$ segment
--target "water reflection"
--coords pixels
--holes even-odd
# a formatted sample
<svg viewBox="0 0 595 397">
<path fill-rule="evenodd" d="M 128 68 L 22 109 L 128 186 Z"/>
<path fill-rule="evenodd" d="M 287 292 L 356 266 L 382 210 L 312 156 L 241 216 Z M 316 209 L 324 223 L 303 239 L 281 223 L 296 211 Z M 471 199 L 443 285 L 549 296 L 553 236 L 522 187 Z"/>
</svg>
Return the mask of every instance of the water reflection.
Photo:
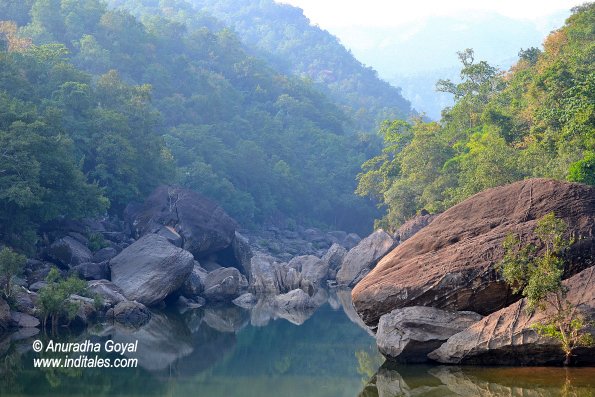
<svg viewBox="0 0 595 397">
<path fill-rule="evenodd" d="M 587 396 L 591 397 L 595 395 L 595 368 L 572 368 L 520 367 L 513 368 L 491 367 L 468 367 L 432 366 L 413 365 L 390 368 L 382 367 L 370 380 L 359 395 L 361 397 L 382 397 L 411 396 L 430 397 L 439 396 L 492 397 L 553 397 L 566 396 L 578 397 Z"/>
<path fill-rule="evenodd" d="M 268 298 L 261 299 L 252 310 L 227 305 L 195 309 L 180 312 L 154 312 L 150 322 L 137 329 L 114 324 L 101 324 L 77 333 L 60 333 L 54 340 L 81 342 L 88 339 L 102 343 L 108 339 L 118 342 L 138 342 L 137 353 L 126 353 L 127 357 L 138 359 L 139 366 L 135 368 L 33 369 L 33 359 L 47 355 L 34 353 L 31 349 L 33 339 L 49 340 L 48 335 L 33 335 L 21 333 L 0 337 L 0 396 L 49 396 L 82 395 L 107 396 L 116 394 L 122 396 L 194 396 L 259 397 L 278 396 L 281 389 L 285 397 L 311 396 L 316 397 L 354 397 L 378 366 L 380 357 L 376 351 L 374 340 L 363 330 L 350 321 L 342 309 L 351 302 L 338 297 L 336 293 L 324 291 L 317 296 L 323 306 L 317 310 L 279 309 Z M 118 356 L 100 353 L 105 358 Z"/>
</svg>

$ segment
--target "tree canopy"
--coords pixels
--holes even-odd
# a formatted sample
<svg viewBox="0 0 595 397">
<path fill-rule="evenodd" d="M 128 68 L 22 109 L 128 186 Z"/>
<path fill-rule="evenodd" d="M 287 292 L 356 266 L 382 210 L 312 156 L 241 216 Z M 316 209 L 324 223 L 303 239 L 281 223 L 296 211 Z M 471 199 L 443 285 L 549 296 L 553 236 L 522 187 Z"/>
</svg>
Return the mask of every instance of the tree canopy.
<svg viewBox="0 0 595 397">
<path fill-rule="evenodd" d="M 547 177 L 591 184 L 595 183 L 595 121 L 593 44 L 595 40 L 595 4 L 574 8 L 573 14 L 562 28 L 550 34 L 545 41 L 543 50 L 532 48 L 520 51 L 518 61 L 508 72 L 502 72 L 482 61 L 477 63 L 471 48 L 458 53 L 462 64 L 460 83 L 440 79 L 436 89 L 454 94 L 456 104 L 444 110 L 440 123 L 427 123 L 419 119 L 412 122 L 396 121 L 385 123 L 379 131 L 384 139 L 383 153 L 365 162 L 358 178 L 357 194 L 374 197 L 386 210 L 386 215 L 379 223 L 390 228 L 395 228 L 422 209 L 434 212 L 440 212 L 482 190 L 530 177 Z"/>
</svg>

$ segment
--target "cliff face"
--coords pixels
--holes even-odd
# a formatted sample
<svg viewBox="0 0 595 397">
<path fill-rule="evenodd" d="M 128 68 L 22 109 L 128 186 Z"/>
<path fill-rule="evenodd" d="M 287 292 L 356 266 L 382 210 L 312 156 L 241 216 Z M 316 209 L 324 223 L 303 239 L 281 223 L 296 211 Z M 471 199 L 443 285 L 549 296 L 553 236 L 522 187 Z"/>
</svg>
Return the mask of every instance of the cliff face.
<svg viewBox="0 0 595 397">
<path fill-rule="evenodd" d="M 354 288 L 352 295 L 355 308 L 366 324 L 375 327 L 381 316 L 397 308 L 412 306 L 430 306 L 443 309 L 473 311 L 486 315 L 503 308 L 520 298 L 513 295 L 494 267 L 503 257 L 502 241 L 510 232 L 529 238 L 538 219 L 552 211 L 566 222 L 577 241 L 569 252 L 565 279 L 593 265 L 595 256 L 595 187 L 580 184 L 544 179 L 530 179 L 487 190 L 477 194 L 441 214 L 429 225 L 386 255 L 370 273 Z"/>
</svg>

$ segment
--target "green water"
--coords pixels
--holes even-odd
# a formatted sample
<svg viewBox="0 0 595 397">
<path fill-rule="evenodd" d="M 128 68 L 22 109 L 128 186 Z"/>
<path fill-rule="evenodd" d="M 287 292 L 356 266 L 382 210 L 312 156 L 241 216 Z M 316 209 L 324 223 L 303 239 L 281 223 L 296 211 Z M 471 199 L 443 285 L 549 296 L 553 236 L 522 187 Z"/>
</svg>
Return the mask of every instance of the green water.
<svg viewBox="0 0 595 397">
<path fill-rule="evenodd" d="M 210 308 L 178 313 L 156 313 L 148 325 L 139 330 L 110 326 L 99 326 L 77 334 L 62 333 L 53 339 L 57 341 L 90 341 L 102 343 L 108 339 L 119 342 L 138 342 L 138 350 L 123 357 L 138 358 L 138 368 L 39 369 L 32 366 L 34 358 L 65 355 L 31 351 L 31 342 L 37 338 L 48 344 L 48 336 L 7 335 L 0 342 L 0 396 L 140 396 L 281 397 L 404 396 L 595 396 L 595 369 L 527 368 L 463 368 L 439 366 L 403 366 L 390 369 L 380 366 L 382 361 L 369 334 L 349 319 L 337 299 L 330 304 L 326 304 L 314 313 L 271 313 L 262 308 L 249 311 L 235 307 Z M 100 353 L 101 357 L 114 359 L 120 355 Z"/>
</svg>

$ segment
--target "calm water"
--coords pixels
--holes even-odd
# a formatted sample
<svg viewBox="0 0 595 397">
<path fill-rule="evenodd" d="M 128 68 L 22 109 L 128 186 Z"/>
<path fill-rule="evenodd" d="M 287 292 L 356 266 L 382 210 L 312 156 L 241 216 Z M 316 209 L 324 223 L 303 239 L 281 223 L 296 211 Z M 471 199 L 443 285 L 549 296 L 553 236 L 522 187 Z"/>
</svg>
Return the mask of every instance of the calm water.
<svg viewBox="0 0 595 397">
<path fill-rule="evenodd" d="M 39 335 L 29 338 L 25 335 L 6 337 L 0 343 L 0 396 L 137 396 L 282 397 L 432 396 L 595 396 L 595 369 L 525 368 L 463 368 L 439 366 L 403 366 L 390 369 L 381 367 L 382 360 L 376 352 L 374 340 L 367 332 L 350 320 L 355 319 L 349 305 L 347 293 L 331 294 L 328 303 L 312 314 L 305 312 L 279 313 L 264 304 L 250 311 L 234 307 L 207 308 L 179 313 L 156 313 L 148 325 L 138 330 L 109 326 L 100 326 L 76 335 L 61 335 L 53 340 L 102 342 L 109 339 L 119 342 L 138 341 L 138 352 L 126 354 L 139 360 L 139 367 L 124 369 L 33 369 L 33 358 L 53 355 L 33 353 L 30 342 L 38 338 L 47 343 L 47 338 Z M 105 357 L 114 359 L 117 355 L 101 353 Z"/>
</svg>

